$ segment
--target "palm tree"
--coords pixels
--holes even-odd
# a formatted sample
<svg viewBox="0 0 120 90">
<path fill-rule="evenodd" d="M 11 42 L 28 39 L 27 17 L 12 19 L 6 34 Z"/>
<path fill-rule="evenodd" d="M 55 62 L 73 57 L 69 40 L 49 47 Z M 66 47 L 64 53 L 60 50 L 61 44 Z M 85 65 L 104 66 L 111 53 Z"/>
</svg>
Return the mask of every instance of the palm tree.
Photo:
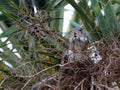
<svg viewBox="0 0 120 90">
<path fill-rule="evenodd" d="M 94 42 L 95 41 L 100 40 L 104 38 L 108 39 L 104 39 L 105 45 L 108 45 L 114 42 L 119 36 L 120 29 L 119 24 L 119 15 L 120 11 L 119 10 L 119 6 L 120 2 L 117 0 L 83 0 L 85 1 L 77 0 L 23 0 L 1 0 L 0 6 L 0 10 L 2 14 L 1 16 L 0 14 L 0 26 L 4 32 L 0 34 L 0 58 L 1 56 L 0 65 L 1 74 L 0 72 L 1 85 L 1 88 L 21 89 L 25 89 L 29 90 L 34 84 L 46 78 L 47 77 L 56 78 L 59 72 L 59 65 L 61 61 L 63 54 L 62 54 L 68 47 L 68 43 L 67 45 L 68 40 L 67 38 L 62 36 L 64 6 L 68 4 L 71 4 L 75 10 L 74 14 L 73 19 L 76 23 L 83 22 L 87 30 L 90 34 Z M 7 45 L 11 44 L 12 43 L 11 49 L 9 49 Z M 4 41 L 1 40 L 4 38 Z M 96 72 L 96 70 L 94 67 L 93 70 L 95 69 Z M 76 89 L 74 90 L 77 90 L 77 86 Z"/>
</svg>

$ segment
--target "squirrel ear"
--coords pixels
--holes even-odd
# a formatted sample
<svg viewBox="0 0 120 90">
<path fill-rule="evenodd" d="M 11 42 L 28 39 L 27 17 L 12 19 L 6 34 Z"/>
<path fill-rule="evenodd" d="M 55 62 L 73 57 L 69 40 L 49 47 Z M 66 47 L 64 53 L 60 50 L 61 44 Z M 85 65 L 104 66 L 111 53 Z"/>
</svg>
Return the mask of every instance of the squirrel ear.
<svg viewBox="0 0 120 90">
<path fill-rule="evenodd" d="M 85 28 L 84 24 L 82 24 L 81 27 L 82 30 L 86 29 Z"/>
</svg>

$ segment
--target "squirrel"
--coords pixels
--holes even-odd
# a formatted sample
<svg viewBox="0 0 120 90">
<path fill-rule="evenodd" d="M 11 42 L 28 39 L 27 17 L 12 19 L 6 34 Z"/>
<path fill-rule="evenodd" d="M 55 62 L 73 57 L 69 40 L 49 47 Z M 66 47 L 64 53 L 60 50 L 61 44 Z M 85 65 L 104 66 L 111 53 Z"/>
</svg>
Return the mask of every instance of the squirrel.
<svg viewBox="0 0 120 90">
<path fill-rule="evenodd" d="M 88 40 L 87 36 L 85 36 L 84 32 L 85 28 L 83 24 L 81 27 L 82 28 L 77 28 L 73 29 L 70 31 L 69 42 L 69 49 L 76 50 L 85 50 L 87 48 Z M 77 47 L 76 48 L 76 46 L 77 46 Z"/>
<path fill-rule="evenodd" d="M 87 49 L 88 43 L 88 38 L 84 33 L 85 28 L 83 24 L 80 28 L 76 28 L 71 30 L 70 32 L 69 41 L 69 46 L 68 51 L 67 49 L 63 56 L 62 64 L 64 64 L 64 63 L 73 61 L 73 58 L 75 60 L 79 60 L 82 55 L 82 52 Z"/>
</svg>

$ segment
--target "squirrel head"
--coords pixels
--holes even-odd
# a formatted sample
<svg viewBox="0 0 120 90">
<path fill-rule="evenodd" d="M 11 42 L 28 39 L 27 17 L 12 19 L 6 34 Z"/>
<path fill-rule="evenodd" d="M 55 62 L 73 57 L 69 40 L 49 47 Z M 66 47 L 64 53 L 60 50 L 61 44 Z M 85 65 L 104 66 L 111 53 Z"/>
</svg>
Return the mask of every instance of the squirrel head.
<svg viewBox="0 0 120 90">
<path fill-rule="evenodd" d="M 84 32 L 85 29 L 83 25 L 81 28 L 79 28 L 71 29 L 69 38 L 69 42 L 70 48 L 75 48 L 75 46 L 82 48 L 85 48 L 86 46 L 86 44 L 88 41 L 87 37 L 85 36 L 83 32 Z"/>
<path fill-rule="evenodd" d="M 71 29 L 69 39 L 70 43 L 72 40 L 73 42 L 77 40 L 81 42 L 86 42 L 87 41 L 87 37 L 85 36 L 83 32 L 84 32 L 85 29 L 83 25 L 81 28 L 79 28 Z"/>
</svg>

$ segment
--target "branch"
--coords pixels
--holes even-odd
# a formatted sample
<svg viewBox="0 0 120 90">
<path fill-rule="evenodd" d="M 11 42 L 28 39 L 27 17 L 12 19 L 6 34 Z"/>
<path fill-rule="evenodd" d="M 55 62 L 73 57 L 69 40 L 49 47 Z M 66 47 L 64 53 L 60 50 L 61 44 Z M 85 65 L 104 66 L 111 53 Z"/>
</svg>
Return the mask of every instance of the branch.
<svg viewBox="0 0 120 90">
<path fill-rule="evenodd" d="M 74 89 L 75 90 L 77 90 L 80 85 L 87 79 L 87 77 L 83 79 Z"/>
<path fill-rule="evenodd" d="M 22 88 L 21 90 L 23 90 L 32 79 L 31 77 L 25 84 Z"/>
<path fill-rule="evenodd" d="M 40 82 L 36 84 L 32 87 L 32 90 L 37 90 L 41 87 L 44 86 L 42 87 L 47 86 L 50 85 L 49 86 L 50 88 L 54 88 L 49 84 L 51 83 L 55 85 L 57 82 L 58 76 L 57 75 L 52 77 L 51 77 L 47 79 L 45 79 Z M 48 85 L 47 85 L 47 84 L 48 84 Z"/>
</svg>

